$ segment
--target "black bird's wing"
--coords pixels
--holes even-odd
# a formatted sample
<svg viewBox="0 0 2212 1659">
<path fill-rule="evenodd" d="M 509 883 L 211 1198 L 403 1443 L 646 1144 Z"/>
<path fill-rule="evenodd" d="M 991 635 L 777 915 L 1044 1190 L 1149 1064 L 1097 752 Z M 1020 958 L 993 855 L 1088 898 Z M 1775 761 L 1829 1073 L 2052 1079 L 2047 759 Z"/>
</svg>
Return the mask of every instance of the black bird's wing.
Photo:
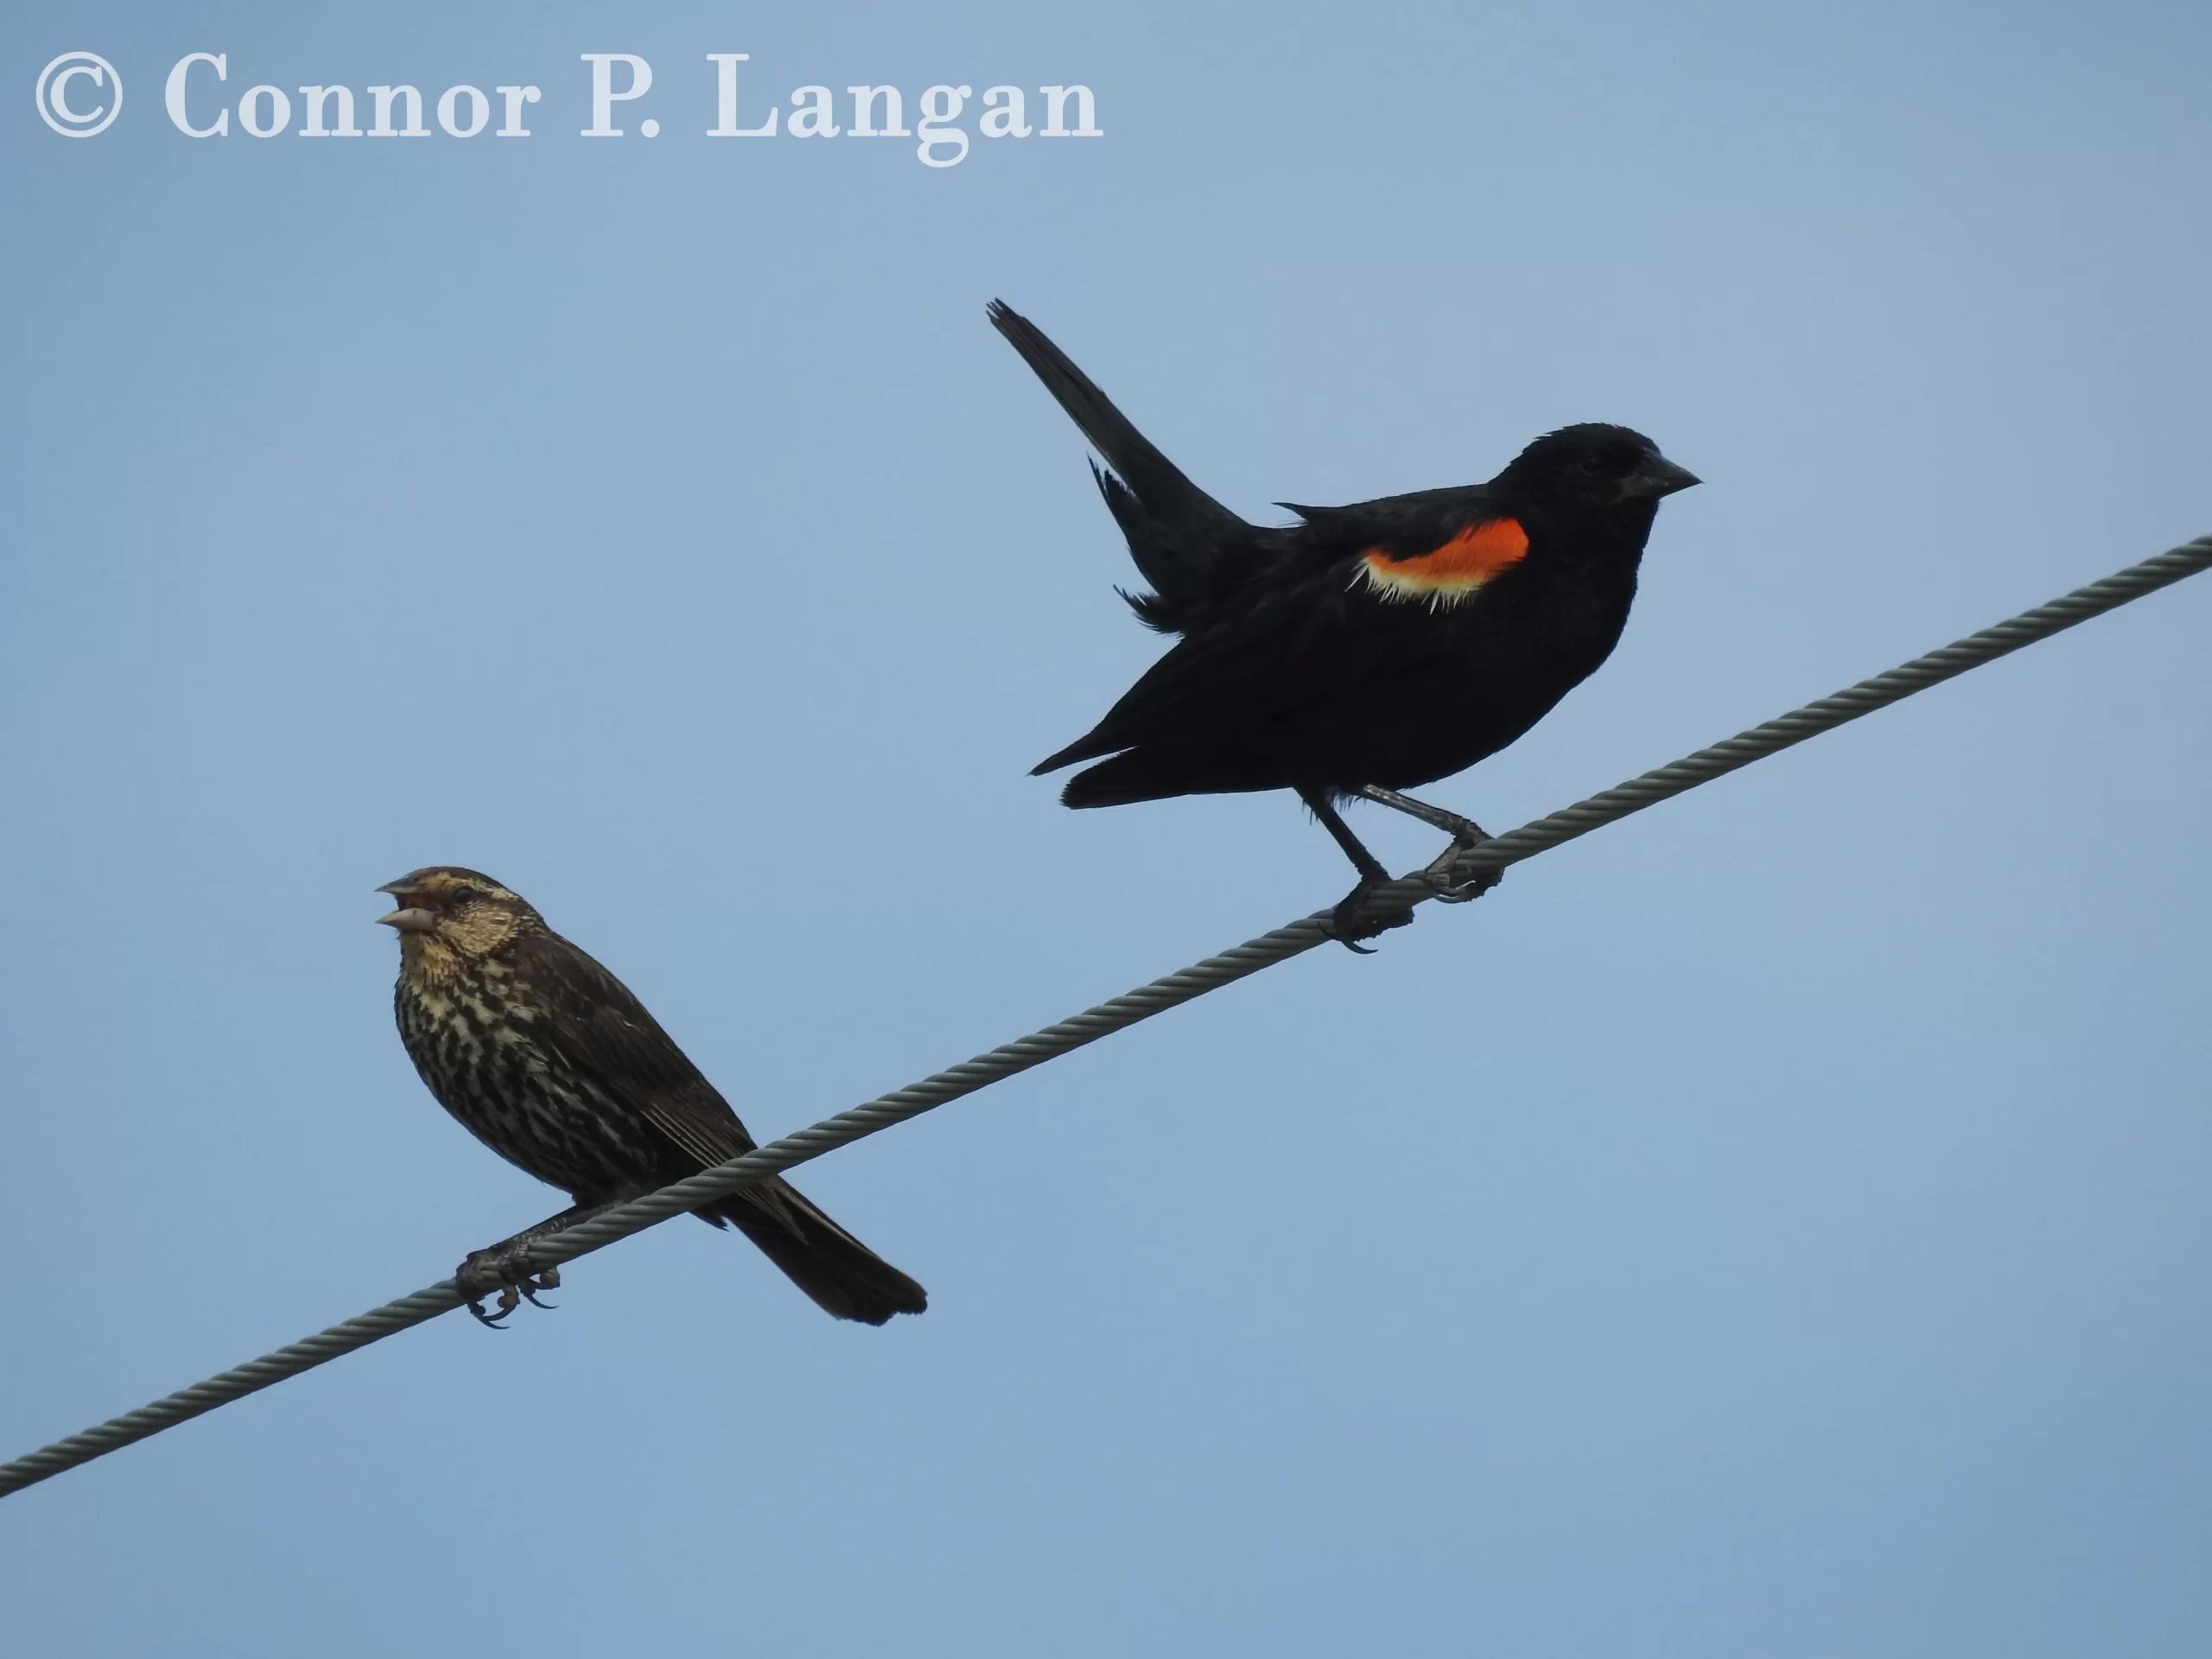
<svg viewBox="0 0 2212 1659">
<path fill-rule="evenodd" d="M 1309 574 L 1302 581 L 1254 596 L 1255 602 L 1185 636 L 1138 679 L 1090 733 L 1033 767 L 1033 776 L 1151 742 L 1195 743 L 1246 729 L 1268 719 L 1294 716 L 1299 703 L 1329 695 L 1345 677 L 1360 677 L 1377 641 L 1347 624 L 1352 606 L 1349 569 L 1339 565 Z"/>
<path fill-rule="evenodd" d="M 1304 519 L 1303 534 L 1312 545 L 1338 554 L 1381 547 L 1398 557 L 1412 556 L 1432 549 L 1468 526 L 1500 513 L 1488 485 L 1448 486 L 1403 493 L 1337 506 L 1313 506 L 1287 502 L 1275 503 Z"/>
<path fill-rule="evenodd" d="M 1036 327 L 998 300 L 988 307 L 988 318 L 1022 357 L 1099 453 L 1111 471 L 1093 470 L 1103 496 L 1127 538 L 1134 562 L 1158 597 L 1130 601 L 1147 622 L 1170 630 L 1180 628 L 1192 607 L 1236 584 L 1251 571 L 1261 537 L 1256 529 L 1199 489 L 1124 417 L 1101 390 Z"/>
<path fill-rule="evenodd" d="M 1416 560 L 1441 550 L 1464 531 L 1501 517 L 1484 486 L 1434 490 L 1332 508 L 1293 506 L 1308 523 L 1295 531 L 1277 533 L 1283 549 L 1263 579 L 1246 586 L 1236 607 L 1217 608 L 1139 678 L 1091 732 L 1035 766 L 1033 776 L 1147 744 L 1198 745 L 1276 722 L 1295 722 L 1306 709 L 1338 702 L 1361 688 L 1397 677 L 1408 670 L 1405 638 L 1388 613 L 1420 610 L 1383 601 L 1367 590 L 1360 561 L 1376 551 L 1394 560 Z"/>
</svg>

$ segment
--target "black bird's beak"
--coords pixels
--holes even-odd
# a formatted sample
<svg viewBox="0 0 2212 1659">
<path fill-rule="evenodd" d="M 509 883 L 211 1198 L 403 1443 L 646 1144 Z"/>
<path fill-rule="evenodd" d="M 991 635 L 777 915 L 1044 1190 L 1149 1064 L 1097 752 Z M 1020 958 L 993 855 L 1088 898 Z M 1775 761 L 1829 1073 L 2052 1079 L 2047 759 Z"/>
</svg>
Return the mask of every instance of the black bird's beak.
<svg viewBox="0 0 2212 1659">
<path fill-rule="evenodd" d="M 426 933 L 435 931 L 437 918 L 433 911 L 407 903 L 408 897 L 416 891 L 399 880 L 377 887 L 376 891 L 391 895 L 401 900 L 401 906 L 378 918 L 378 924 L 390 926 L 403 933 Z"/>
<path fill-rule="evenodd" d="M 1699 484 L 1701 480 L 1686 469 L 1655 454 L 1641 464 L 1624 482 L 1625 493 L 1635 499 L 1656 500 Z"/>
</svg>

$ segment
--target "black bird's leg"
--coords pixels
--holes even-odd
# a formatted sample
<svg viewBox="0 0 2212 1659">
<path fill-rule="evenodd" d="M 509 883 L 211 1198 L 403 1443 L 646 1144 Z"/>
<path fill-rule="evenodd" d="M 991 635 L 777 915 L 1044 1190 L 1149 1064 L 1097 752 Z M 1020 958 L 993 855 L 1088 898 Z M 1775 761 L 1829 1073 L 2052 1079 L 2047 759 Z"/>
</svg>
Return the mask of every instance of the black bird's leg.
<svg viewBox="0 0 2212 1659">
<path fill-rule="evenodd" d="M 1361 874 L 1358 884 L 1332 912 L 1332 928 L 1338 940 L 1357 954 L 1374 954 L 1357 942 L 1389 929 L 1408 925 L 1413 920 L 1410 907 L 1380 917 L 1362 919 L 1367 903 L 1376 888 L 1389 884 L 1394 879 L 1351 830 L 1324 791 L 1300 786 L 1296 790 L 1303 802 L 1329 832 Z"/>
<path fill-rule="evenodd" d="M 1407 814 L 1452 836 L 1454 843 L 1424 871 L 1444 902 L 1459 903 L 1474 899 L 1500 884 L 1502 872 L 1484 873 L 1463 883 L 1452 882 L 1452 871 L 1459 855 L 1491 839 L 1486 831 L 1469 818 L 1377 785 L 1363 785 L 1354 791 L 1362 798 Z"/>
<path fill-rule="evenodd" d="M 454 1274 L 454 1284 L 469 1311 L 480 1322 L 494 1328 L 525 1299 L 538 1307 L 548 1307 L 534 1293 L 559 1287 L 558 1267 L 532 1269 L 528 1249 L 534 1241 L 580 1224 L 613 1206 L 612 1202 L 575 1205 L 494 1245 L 471 1252 Z M 480 1305 L 480 1299 L 496 1289 L 499 1302 L 496 1313 L 487 1313 Z"/>
</svg>

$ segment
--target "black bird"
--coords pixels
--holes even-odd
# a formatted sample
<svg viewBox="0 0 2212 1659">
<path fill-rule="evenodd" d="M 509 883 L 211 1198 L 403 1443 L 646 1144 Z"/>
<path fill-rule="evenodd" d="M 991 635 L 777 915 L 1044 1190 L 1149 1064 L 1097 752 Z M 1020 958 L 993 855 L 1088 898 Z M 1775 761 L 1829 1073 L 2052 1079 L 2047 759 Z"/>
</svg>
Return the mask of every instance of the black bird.
<svg viewBox="0 0 2212 1659">
<path fill-rule="evenodd" d="M 601 1210 L 748 1153 L 756 1145 L 730 1107 L 629 990 L 593 957 L 549 928 L 531 905 L 493 879 L 455 866 L 422 868 L 378 890 L 396 897 L 399 907 L 378 919 L 398 931 L 403 952 L 395 1001 L 398 1033 L 425 1085 L 461 1124 L 508 1161 L 572 1195 L 573 1207 L 464 1260 L 454 1278 L 476 1318 L 490 1324 L 558 1281 L 556 1269 L 531 1274 L 525 1252 L 531 1240 L 581 1223 Z M 869 1250 L 779 1178 L 743 1187 L 694 1213 L 717 1227 L 733 1223 L 806 1294 L 832 1316 L 880 1325 L 896 1313 L 925 1311 L 924 1288 Z M 486 1315 L 479 1299 L 498 1290 L 499 1314 Z"/>
<path fill-rule="evenodd" d="M 1302 521 L 1288 528 L 1251 525 L 1202 492 L 1157 450 L 1044 334 L 999 301 L 987 313 L 1105 460 L 1092 473 L 1152 592 L 1123 595 L 1146 625 L 1180 638 L 1088 734 L 1039 764 L 1035 774 L 1096 760 L 1065 785 L 1064 803 L 1082 809 L 1201 793 L 1294 789 L 1358 868 L 1360 882 L 1334 912 L 1334 931 L 1349 945 L 1410 918 L 1366 915 L 1368 896 L 1390 876 L 1343 821 L 1338 804 L 1361 798 L 1403 811 L 1454 836 L 1430 874 L 1443 890 L 1457 851 L 1487 838 L 1474 822 L 1401 792 L 1457 772 L 1516 741 L 1608 657 L 1624 629 L 1659 499 L 1700 481 L 1637 432 L 1606 423 L 1569 426 L 1537 439 L 1488 484 L 1424 491 L 1333 508 L 1281 504 Z M 1494 879 L 1443 893 L 1453 899 L 1473 897 Z"/>
</svg>

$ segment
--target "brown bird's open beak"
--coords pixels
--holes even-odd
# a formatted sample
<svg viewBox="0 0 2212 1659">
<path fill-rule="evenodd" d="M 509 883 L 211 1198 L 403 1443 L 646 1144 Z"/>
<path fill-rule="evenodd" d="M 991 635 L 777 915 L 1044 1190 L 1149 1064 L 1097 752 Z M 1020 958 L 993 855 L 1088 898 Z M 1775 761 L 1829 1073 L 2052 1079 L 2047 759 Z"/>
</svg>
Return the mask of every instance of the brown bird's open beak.
<svg viewBox="0 0 2212 1659">
<path fill-rule="evenodd" d="M 1639 466 L 1626 481 L 1627 493 L 1640 499 L 1657 499 L 1699 484 L 1701 480 L 1686 469 L 1661 457 L 1655 456 Z"/>
<path fill-rule="evenodd" d="M 403 933 L 426 933 L 435 931 L 437 918 L 435 912 L 407 902 L 410 897 L 419 890 L 409 887 L 403 882 L 397 881 L 378 887 L 375 891 L 392 895 L 401 900 L 401 906 L 376 919 L 379 925 L 388 925 Z"/>
</svg>

